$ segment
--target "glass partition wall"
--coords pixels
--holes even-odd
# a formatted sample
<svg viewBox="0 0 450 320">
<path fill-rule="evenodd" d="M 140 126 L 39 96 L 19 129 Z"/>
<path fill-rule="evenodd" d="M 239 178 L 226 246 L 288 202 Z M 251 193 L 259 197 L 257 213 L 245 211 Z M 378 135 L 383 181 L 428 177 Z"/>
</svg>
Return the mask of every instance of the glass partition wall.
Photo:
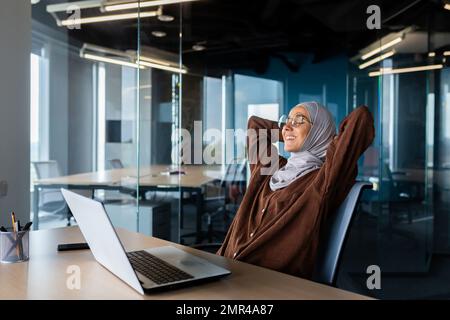
<svg viewBox="0 0 450 320">
<path fill-rule="evenodd" d="M 361 292 L 367 292 L 365 281 L 366 267 L 373 264 L 378 265 L 383 273 L 383 288 L 374 293 L 378 298 L 414 298 L 436 294 L 419 291 L 428 286 L 432 277 L 438 277 L 432 269 L 433 265 L 445 264 L 448 256 L 448 207 L 447 202 L 448 177 L 446 172 L 448 107 L 448 65 L 447 58 L 450 41 L 449 31 L 437 26 L 446 10 L 435 11 L 428 8 L 416 25 L 394 32 L 383 32 L 374 48 L 378 47 L 382 60 L 361 69 L 362 59 L 350 61 L 349 68 L 348 95 L 351 107 L 363 104 L 370 107 L 375 119 L 376 129 L 376 140 L 360 160 L 358 179 L 374 183 L 374 190 L 363 195 L 362 203 L 349 240 L 347 252 L 353 252 L 353 257 L 346 256 L 344 269 L 348 279 L 340 278 L 343 286 L 358 287 Z M 412 282 L 417 283 L 417 289 L 411 290 L 405 295 L 405 285 Z M 447 294 L 448 290 L 443 286 L 432 290 Z"/>
<path fill-rule="evenodd" d="M 31 160 L 33 211 L 34 227 L 41 229 L 76 224 L 62 197 L 59 188 L 64 187 L 86 196 L 102 201 L 113 223 L 132 230 L 136 228 L 137 184 L 134 178 L 137 174 L 138 122 L 138 103 L 137 99 L 138 67 L 133 57 L 138 50 L 139 15 L 135 9 L 126 19 L 116 20 L 101 10 L 101 2 L 89 1 L 66 2 L 62 1 L 41 1 L 32 6 L 32 35 L 33 51 L 31 57 L 38 71 L 39 76 L 30 75 L 41 81 L 32 82 L 32 101 L 39 101 L 32 106 L 31 127 L 39 128 L 31 136 L 33 154 Z M 107 29 L 117 30 L 117 37 L 111 37 Z M 39 94 L 39 99 L 35 100 L 33 94 Z"/>
<path fill-rule="evenodd" d="M 76 224 L 58 189 L 64 187 L 102 202 L 114 226 L 174 241 L 180 235 L 171 229 L 178 227 L 178 218 L 171 218 L 179 213 L 180 191 L 179 176 L 170 175 L 172 144 L 176 140 L 175 129 L 179 128 L 181 101 L 181 75 L 184 71 L 181 67 L 180 42 L 180 8 L 178 4 L 167 6 L 142 6 L 140 1 L 130 2 L 123 6 L 124 1 L 60 1 L 44 0 L 32 5 L 33 29 L 31 63 L 31 169 L 31 183 L 32 215 L 35 229 L 42 229 Z M 169 41 L 160 40 L 167 36 Z"/>
<path fill-rule="evenodd" d="M 186 73 L 187 69 L 182 63 L 182 56 L 180 52 L 182 37 L 181 25 L 182 17 L 180 3 L 154 7 L 142 6 L 139 30 L 139 63 L 144 66 L 139 72 L 139 86 L 138 121 L 139 127 L 138 162 L 139 174 L 138 189 L 140 194 L 139 201 L 139 224 L 138 231 L 148 235 L 180 243 L 180 222 L 183 200 L 191 194 L 184 194 L 182 186 L 183 169 L 179 160 L 181 155 L 177 147 L 181 138 L 180 132 L 182 109 L 182 75 Z M 149 8 L 159 10 L 158 15 L 150 19 L 142 19 L 142 13 Z"/>
<path fill-rule="evenodd" d="M 223 69 L 208 73 L 199 63 L 183 62 L 183 46 L 188 48 L 185 53 L 201 51 L 201 46 L 191 39 L 183 44 L 183 15 L 188 15 L 194 4 L 184 1 L 164 1 L 156 6 L 150 1 L 117 1 L 113 0 L 83 1 L 44 0 L 33 5 L 33 51 L 31 55 L 32 97 L 38 95 L 31 107 L 31 168 L 32 182 L 31 189 L 32 213 L 35 229 L 42 229 L 76 224 L 61 196 L 59 188 L 64 187 L 102 202 L 114 226 L 186 244 L 222 241 L 245 189 L 246 173 L 245 161 L 225 164 L 224 130 L 232 115 L 225 111 L 226 99 L 225 92 L 229 83 Z M 232 135 L 228 148 L 234 149 L 234 140 Z"/>
</svg>

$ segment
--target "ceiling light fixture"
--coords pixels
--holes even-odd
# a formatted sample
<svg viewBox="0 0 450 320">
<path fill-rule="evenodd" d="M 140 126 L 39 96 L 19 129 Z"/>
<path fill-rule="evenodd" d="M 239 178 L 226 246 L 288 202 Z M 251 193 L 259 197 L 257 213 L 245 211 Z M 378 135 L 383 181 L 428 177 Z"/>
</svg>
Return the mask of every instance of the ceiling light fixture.
<svg viewBox="0 0 450 320">
<path fill-rule="evenodd" d="M 450 3 L 446 3 L 445 5 L 444 3 L 444 9 L 449 10 L 450 10 Z"/>
<path fill-rule="evenodd" d="M 443 54 L 445 56 L 450 56 L 450 51 L 444 51 Z"/>
<path fill-rule="evenodd" d="M 175 67 L 173 67 L 165 65 L 157 64 L 150 62 L 144 60 L 143 57 L 140 57 L 141 61 L 140 59 L 139 64 L 144 66 L 158 69 L 162 70 L 169 71 L 176 73 L 181 73 L 186 74 L 188 70 Z"/>
<path fill-rule="evenodd" d="M 173 16 L 164 14 L 160 14 L 162 15 L 158 15 L 158 20 L 162 21 L 163 22 L 170 22 L 174 21 L 175 18 Z"/>
<path fill-rule="evenodd" d="M 398 37 L 393 40 L 392 40 L 381 46 L 363 55 L 362 55 L 361 59 L 364 60 L 365 60 L 374 55 L 381 52 L 386 49 L 391 47 L 403 41 L 403 37 Z"/>
<path fill-rule="evenodd" d="M 166 36 L 167 35 L 166 32 L 162 31 L 152 31 L 151 35 L 152 34 L 155 37 L 161 38 Z"/>
<path fill-rule="evenodd" d="M 430 57 L 435 57 L 436 55 L 436 53 L 434 52 L 429 52 L 428 55 Z"/>
<path fill-rule="evenodd" d="M 359 65 L 359 69 L 363 69 L 369 66 L 381 61 L 394 55 L 395 54 L 395 50 L 392 50 L 388 52 L 373 59 Z"/>
<path fill-rule="evenodd" d="M 93 60 L 95 61 L 108 63 L 125 66 L 135 68 L 145 69 L 145 67 L 138 64 L 120 60 L 118 59 L 110 58 L 98 55 L 96 55 L 88 53 L 84 53 L 80 55 L 81 57 L 89 60 Z"/>
<path fill-rule="evenodd" d="M 193 45 L 192 49 L 196 51 L 202 51 L 206 49 L 207 48 L 203 45 L 199 44 L 194 44 L 196 45 Z"/>
<path fill-rule="evenodd" d="M 188 2 L 199 1 L 197 0 L 154 0 L 150 1 L 146 1 L 132 2 L 124 3 L 112 4 L 108 4 L 108 1 L 104 6 L 104 10 L 107 11 L 113 11 L 124 10 L 142 8 L 158 6 L 164 5 L 175 4 L 183 3 Z"/>
<path fill-rule="evenodd" d="M 159 11 L 150 11 L 148 12 L 133 13 L 123 14 L 111 15 L 101 16 L 89 17 L 77 19 L 69 19 L 61 21 L 60 24 L 62 26 L 72 26 L 76 25 L 94 23 L 110 21 L 115 21 L 140 18 L 153 17 L 157 16 L 159 13 Z"/>
<path fill-rule="evenodd" d="M 174 66 L 171 63 L 157 59 L 151 58 L 144 56 L 140 55 L 142 56 L 139 57 L 140 61 L 145 61 L 150 63 L 157 64 L 165 66 Z"/>
<path fill-rule="evenodd" d="M 394 74 L 406 73 L 422 71 L 434 70 L 443 68 L 443 64 L 437 64 L 438 65 L 417 66 L 419 67 L 401 68 L 396 69 L 388 68 L 383 68 L 378 71 L 368 73 L 371 78 L 372 77 L 383 75 Z"/>
<path fill-rule="evenodd" d="M 184 68 L 179 68 L 178 65 L 173 64 L 166 61 L 163 61 L 159 59 L 156 59 L 140 55 L 142 56 L 139 57 L 140 61 L 140 65 L 141 64 L 145 66 L 173 72 L 180 73 L 187 73 L 187 69 L 183 67 Z"/>
<path fill-rule="evenodd" d="M 80 9 L 97 8 L 101 7 L 103 0 L 84 0 L 82 1 L 78 1 L 62 3 L 47 5 L 46 9 L 48 13 L 64 12 L 71 11 L 75 8 Z"/>
<path fill-rule="evenodd" d="M 142 56 L 138 57 L 135 51 L 122 51 L 85 43 L 80 50 L 80 56 L 83 58 L 100 62 L 110 63 L 135 68 L 146 69 L 146 67 L 154 68 L 177 73 L 187 73 L 187 69 L 183 67 L 181 68 L 177 65 L 168 61 Z"/>
</svg>

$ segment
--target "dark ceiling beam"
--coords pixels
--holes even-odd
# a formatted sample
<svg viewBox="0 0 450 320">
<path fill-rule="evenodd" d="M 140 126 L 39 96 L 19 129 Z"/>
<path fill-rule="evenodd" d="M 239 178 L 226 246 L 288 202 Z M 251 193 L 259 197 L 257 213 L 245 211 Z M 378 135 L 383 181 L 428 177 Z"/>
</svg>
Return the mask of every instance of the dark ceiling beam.
<svg viewBox="0 0 450 320">
<path fill-rule="evenodd" d="M 281 1 L 279 0 L 266 0 L 265 4 L 262 9 L 261 12 L 260 17 L 262 21 L 266 21 L 270 20 L 273 16 L 274 12 L 276 12 L 280 6 L 281 5 Z"/>
<path fill-rule="evenodd" d="M 400 15 L 405 13 L 412 8 L 423 1 L 424 0 L 416 0 L 404 6 L 386 18 L 382 19 L 382 25 L 384 25 L 386 24 L 393 19 Z"/>
</svg>

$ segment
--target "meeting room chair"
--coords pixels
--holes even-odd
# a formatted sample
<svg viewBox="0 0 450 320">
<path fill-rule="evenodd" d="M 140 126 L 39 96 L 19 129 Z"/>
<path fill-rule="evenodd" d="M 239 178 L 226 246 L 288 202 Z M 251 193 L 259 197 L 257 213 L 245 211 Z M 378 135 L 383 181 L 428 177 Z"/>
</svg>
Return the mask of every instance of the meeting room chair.
<svg viewBox="0 0 450 320">
<path fill-rule="evenodd" d="M 111 169 L 120 169 L 124 168 L 124 166 L 121 160 L 119 159 L 110 159 L 109 161 L 108 159 L 108 164 Z"/>
<path fill-rule="evenodd" d="M 221 196 L 208 199 L 207 197 L 205 204 L 206 217 L 208 230 L 206 236 L 210 244 L 215 239 L 219 239 L 224 238 L 235 213 L 237 210 L 241 199 L 245 193 L 246 185 L 246 174 L 247 162 L 244 160 L 241 161 L 237 160 L 227 166 L 225 174 L 220 183 Z M 213 219 L 216 217 L 222 217 L 225 229 L 224 231 L 214 230 L 213 225 Z"/>
<path fill-rule="evenodd" d="M 60 215 L 64 216 L 67 220 L 67 226 L 71 226 L 71 221 L 72 215 L 66 204 L 66 203 L 59 189 L 46 189 L 48 188 L 40 190 L 39 195 L 39 211 L 49 212 L 52 215 Z M 50 160 L 48 161 L 33 161 L 32 164 L 35 170 L 38 179 L 42 179 L 55 178 L 61 176 L 59 166 L 57 162 L 58 161 Z"/>
<path fill-rule="evenodd" d="M 353 218 L 354 218 L 358 202 L 363 190 L 368 189 L 372 189 L 372 184 L 364 182 L 356 182 L 343 202 L 335 213 L 331 215 L 329 219 L 325 224 L 319 245 L 317 259 L 315 264 L 315 268 L 312 280 L 321 283 L 332 286 L 336 286 L 337 275 L 344 246 L 347 239 Z"/>
<path fill-rule="evenodd" d="M 119 197 L 109 196 L 103 199 L 96 199 L 106 204 L 112 204 L 116 203 L 121 204 L 131 203 L 131 199 L 132 200 L 136 201 L 136 198 L 139 198 L 141 206 L 147 203 L 153 203 L 156 201 L 147 201 L 151 198 L 155 198 L 156 192 L 153 191 L 144 193 L 145 192 L 141 192 L 138 197 L 135 186 L 123 186 L 119 190 L 121 194 L 127 195 L 132 197 Z M 108 169 L 112 170 L 117 169 L 124 169 L 125 167 L 123 163 L 120 159 L 113 159 L 107 160 Z M 110 191 L 106 194 L 112 195 L 115 193 Z"/>
<path fill-rule="evenodd" d="M 225 172 L 217 187 L 219 187 L 220 193 L 218 196 L 204 198 L 204 207 L 207 230 L 200 235 L 200 241 L 208 240 L 208 243 L 212 244 L 214 240 L 220 240 L 224 238 L 233 217 L 238 208 L 240 200 L 244 196 L 246 185 L 246 177 L 247 161 L 244 159 L 235 159 L 226 166 Z M 214 219 L 219 216 L 222 219 L 225 230 L 214 230 Z M 182 234 L 182 238 L 197 236 L 196 233 Z"/>
<path fill-rule="evenodd" d="M 401 183 L 397 177 L 406 175 L 406 172 L 392 172 L 388 164 L 384 164 L 383 168 L 384 170 L 383 174 L 387 181 L 383 180 L 381 188 L 382 192 L 381 196 L 384 204 L 387 206 L 389 217 L 389 227 L 392 228 L 395 223 L 395 219 L 402 213 L 406 214 L 408 223 L 411 224 L 413 220 L 413 216 L 411 208 L 413 204 L 420 203 L 420 201 L 416 201 L 418 192 L 414 190 L 414 183 L 408 182 Z"/>
<path fill-rule="evenodd" d="M 124 169 L 125 167 L 123 164 L 122 160 L 118 159 L 111 159 L 107 161 L 110 170 L 111 169 Z M 136 188 L 126 187 L 125 186 L 120 189 L 120 193 L 130 195 L 131 197 L 136 198 L 137 196 Z M 118 199 L 105 199 L 101 201 L 105 204 L 107 203 L 122 202 L 126 202 L 130 200 L 130 199 L 125 198 L 125 199 L 120 198 Z"/>
</svg>

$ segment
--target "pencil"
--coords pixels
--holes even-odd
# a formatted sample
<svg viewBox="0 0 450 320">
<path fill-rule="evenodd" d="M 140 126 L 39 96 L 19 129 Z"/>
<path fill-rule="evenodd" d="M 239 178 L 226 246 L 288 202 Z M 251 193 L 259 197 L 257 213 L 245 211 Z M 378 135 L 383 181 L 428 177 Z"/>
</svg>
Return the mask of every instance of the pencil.
<svg viewBox="0 0 450 320">
<path fill-rule="evenodd" d="M 16 220 L 15 218 L 15 214 L 13 211 L 11 214 L 12 223 L 13 231 L 16 232 L 15 225 Z"/>
<path fill-rule="evenodd" d="M 15 237 L 16 241 L 17 242 L 18 237 L 18 231 L 16 227 L 16 219 L 14 211 L 13 213 L 12 211 L 11 215 L 13 231 L 15 233 Z M 17 243 L 16 244 L 16 253 L 18 258 L 20 259 L 20 253 L 18 243 Z"/>
</svg>

